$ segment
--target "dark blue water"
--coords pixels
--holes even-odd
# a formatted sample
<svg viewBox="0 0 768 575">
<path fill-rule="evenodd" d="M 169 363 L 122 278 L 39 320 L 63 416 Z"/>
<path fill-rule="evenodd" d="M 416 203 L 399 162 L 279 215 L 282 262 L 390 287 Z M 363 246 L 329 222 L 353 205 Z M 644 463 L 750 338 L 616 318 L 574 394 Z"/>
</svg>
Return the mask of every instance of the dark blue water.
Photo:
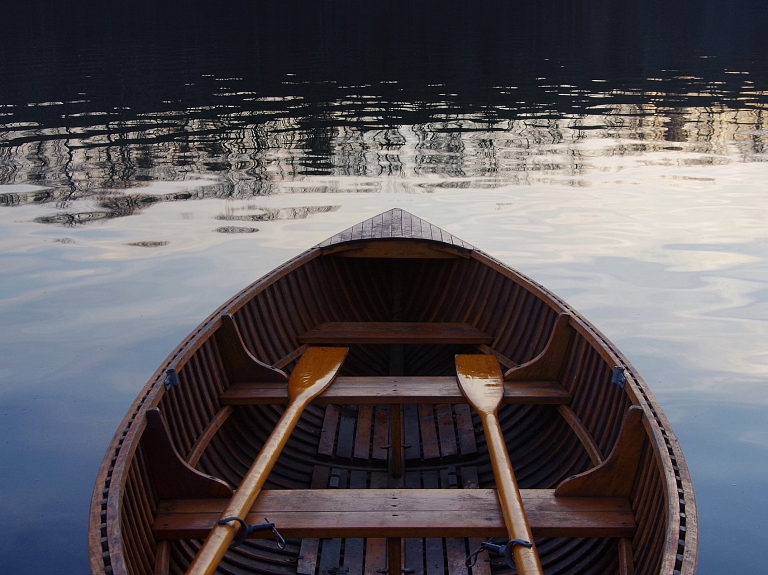
<svg viewBox="0 0 768 575">
<path fill-rule="evenodd" d="M 691 139 L 684 128 L 686 109 L 756 109 L 765 104 L 768 79 L 764 26 L 768 19 L 768 8 L 760 2 L 503 2 L 486 0 L 470 3 L 451 1 L 370 3 L 342 2 L 219 3 L 134 1 L 117 4 L 39 1 L 13 6 L 3 20 L 0 53 L 0 181 L 7 183 L 35 182 L 68 186 L 75 195 L 88 187 L 124 187 L 134 182 L 162 178 L 148 171 L 167 167 L 166 173 L 192 170 L 217 174 L 245 169 L 251 179 L 269 182 L 269 149 L 289 150 L 279 169 L 292 175 L 397 174 L 401 166 L 374 167 L 360 153 L 364 134 L 374 134 L 374 144 L 383 151 L 395 151 L 403 144 L 402 126 L 424 126 L 429 137 L 503 127 L 500 122 L 589 117 L 603 106 L 618 105 L 632 107 L 615 113 L 622 122 L 647 115 L 665 117 L 663 140 L 671 146 Z M 460 155 L 449 162 L 441 158 L 421 170 L 476 174 Z M 268 193 L 269 183 L 253 186 L 249 193 Z M 604 122 L 586 122 L 583 131 L 604 128 Z M 351 148 L 338 140 L 342 130 Z M 762 136 L 754 151 L 762 152 Z"/>
<path fill-rule="evenodd" d="M 95 473 L 109 439 L 137 391 L 176 343 L 226 298 L 295 253 L 370 215 L 398 205 L 445 228 L 553 288 L 610 336 L 644 375 L 671 420 L 691 467 L 701 518 L 700 573 L 768 573 L 765 563 L 768 459 L 766 323 L 768 319 L 768 200 L 768 4 L 756 1 L 359 2 L 56 2 L 3 3 L 0 34 L 0 440 L 0 573 L 86 573 L 86 516 Z"/>
</svg>

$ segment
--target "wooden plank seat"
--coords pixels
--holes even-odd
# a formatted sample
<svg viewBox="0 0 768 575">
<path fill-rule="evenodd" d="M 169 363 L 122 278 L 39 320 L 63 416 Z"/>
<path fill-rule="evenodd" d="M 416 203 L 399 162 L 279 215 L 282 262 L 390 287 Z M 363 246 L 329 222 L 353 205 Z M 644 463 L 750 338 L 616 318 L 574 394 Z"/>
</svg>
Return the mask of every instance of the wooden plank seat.
<svg viewBox="0 0 768 575">
<path fill-rule="evenodd" d="M 394 405 L 327 405 L 318 451 L 322 455 L 330 456 L 343 464 L 350 460 L 387 460 L 389 456 L 390 432 L 390 412 Z M 476 452 L 477 448 L 468 404 L 450 405 L 406 404 L 402 409 L 402 420 L 405 430 L 405 456 L 407 460 L 422 459 L 434 462 L 435 458 L 448 457 Z M 300 568 L 297 572 L 301 575 L 323 574 L 322 566 L 344 564 L 352 574 L 376 575 L 386 568 L 389 548 L 387 538 L 346 538 L 342 540 L 343 558 L 339 556 L 333 539 L 325 539 L 320 552 L 315 551 L 318 539 L 304 538 L 302 542 Z M 404 568 L 414 575 L 430 575 L 447 573 L 451 575 L 467 575 L 468 571 L 464 563 L 466 557 L 464 539 L 434 538 L 403 538 Z M 390 477 L 386 471 L 332 469 L 326 483 L 318 486 L 313 483 L 313 488 L 350 489 L 401 487 L 417 489 L 426 488 L 458 488 L 456 476 L 434 470 L 406 470 L 402 478 Z M 477 487 L 476 473 L 467 475 L 468 466 L 462 469 L 462 479 Z M 473 571 L 473 575 L 491 575 L 485 562 Z M 478 540 L 469 544 L 472 549 L 479 547 Z M 361 555 L 364 556 L 364 569 L 360 569 Z M 452 558 L 445 562 L 444 550 Z"/>
<path fill-rule="evenodd" d="M 478 538 L 434 537 L 425 538 L 404 538 L 405 561 L 403 565 L 404 573 L 413 573 L 413 575 L 443 575 L 447 569 L 448 575 L 468 575 L 468 569 L 465 563 L 468 553 L 480 548 L 482 539 Z M 465 489 L 478 489 L 477 471 L 475 466 L 466 466 L 459 468 L 450 465 L 446 468 L 417 471 L 405 471 L 405 487 L 412 489 L 458 489 L 459 481 L 457 475 L 461 475 L 461 483 Z M 472 575 L 490 575 L 490 564 L 487 560 L 487 552 L 482 551 L 472 571 Z"/>
<path fill-rule="evenodd" d="M 339 460 L 385 460 L 389 457 L 390 429 L 390 405 L 327 405 L 317 453 Z M 405 428 L 406 460 L 438 458 L 473 453 L 477 450 L 468 404 L 447 405 L 408 404 L 403 407 L 403 423 Z M 332 571 L 334 567 L 345 566 L 350 574 L 376 575 L 386 568 L 388 547 L 386 538 L 302 538 L 297 569 L 298 575 L 314 575 Z M 352 470 L 315 465 L 311 485 L 311 489 L 353 489 L 401 487 L 416 489 L 427 488 L 457 488 L 456 467 L 450 466 L 444 470 L 406 471 L 404 481 L 389 477 L 387 471 Z M 430 575 L 447 572 L 444 551 L 450 558 L 447 562 L 448 575 L 467 575 L 465 540 L 460 538 L 406 538 L 402 540 L 405 572 L 415 575 Z M 477 470 L 473 467 L 461 467 L 462 484 L 466 488 L 477 488 Z M 483 561 L 473 569 L 473 575 L 490 575 L 489 563 Z M 481 539 L 470 539 L 469 550 L 479 548 Z"/>
<path fill-rule="evenodd" d="M 350 537 L 346 538 L 302 538 L 297 567 L 297 575 L 306 575 L 325 574 L 342 565 L 347 566 L 349 574 L 357 574 L 374 575 L 386 565 L 386 540 L 379 538 L 364 539 L 359 537 Z M 369 475 L 367 471 L 335 468 L 317 465 L 313 470 L 312 489 L 366 489 Z M 373 488 L 386 487 L 388 479 L 386 471 L 372 471 L 370 475 L 370 483 Z"/>
<path fill-rule="evenodd" d="M 408 322 L 325 322 L 299 335 L 298 340 L 305 344 L 467 344 L 474 345 L 491 343 L 492 337 L 466 323 L 430 323 Z"/>
<path fill-rule="evenodd" d="M 387 538 L 363 538 L 349 537 L 345 538 L 302 538 L 297 567 L 298 575 L 323 575 L 344 566 L 349 574 L 376 575 L 384 571 L 387 564 Z M 444 574 L 447 568 L 448 575 L 468 575 L 468 570 L 464 563 L 467 555 L 467 549 L 474 550 L 480 548 L 481 538 L 468 539 L 468 548 L 464 538 L 404 538 L 403 543 L 403 572 L 418 575 Z M 324 466 L 315 466 L 312 489 L 366 489 L 369 474 L 372 488 L 386 486 L 388 482 L 387 473 L 382 471 L 351 470 Z M 443 487 L 457 489 L 456 467 L 450 466 L 444 470 L 406 471 L 405 487 L 414 489 Z M 477 488 L 476 469 L 472 466 L 461 468 L 462 485 L 466 488 Z M 482 551 L 480 560 L 472 570 L 472 575 L 490 575 L 490 564 L 485 560 L 487 553 Z"/>
<path fill-rule="evenodd" d="M 363 489 L 357 490 L 327 489 L 311 490 L 263 490 L 245 518 L 248 523 L 261 523 L 265 516 L 275 523 L 283 536 L 288 538 L 385 537 L 505 537 L 506 529 L 495 489 Z M 554 490 L 546 489 L 520 490 L 534 537 L 633 537 L 636 526 L 628 498 L 590 497 L 555 497 Z M 159 539 L 181 539 L 204 538 L 219 518 L 227 502 L 220 499 L 193 499 L 161 500 L 153 527 L 153 535 Z M 267 537 L 269 532 L 254 533 L 253 537 Z"/>
<path fill-rule="evenodd" d="M 466 400 L 458 387 L 455 376 L 435 376 L 421 377 L 399 376 L 363 377 L 339 376 L 322 394 L 315 399 L 315 403 L 332 404 L 418 404 L 422 403 L 439 404 L 466 404 Z M 528 404 L 570 404 L 571 394 L 556 381 L 516 381 L 505 383 L 503 403 Z M 226 405 L 287 403 L 287 383 L 242 382 L 231 385 L 220 397 L 221 403 Z"/>
</svg>

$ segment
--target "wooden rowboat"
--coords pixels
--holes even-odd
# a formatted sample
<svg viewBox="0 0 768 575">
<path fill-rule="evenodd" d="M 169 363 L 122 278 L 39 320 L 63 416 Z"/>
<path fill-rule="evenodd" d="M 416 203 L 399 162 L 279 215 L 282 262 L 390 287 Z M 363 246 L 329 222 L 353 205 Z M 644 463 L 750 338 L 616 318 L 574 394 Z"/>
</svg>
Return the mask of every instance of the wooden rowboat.
<svg viewBox="0 0 768 575">
<path fill-rule="evenodd" d="M 584 318 L 546 289 L 462 241 L 405 211 L 394 209 L 344 231 L 280 266 L 229 300 L 202 323 L 172 353 L 144 387 L 118 429 L 98 473 L 89 523 L 90 568 L 93 574 L 245 573 L 319 575 L 365 574 L 472 575 L 543 572 L 550 574 L 693 574 L 696 568 L 697 534 L 695 499 L 683 455 L 659 404 L 624 356 Z M 250 533 L 242 524 L 266 524 Z"/>
</svg>

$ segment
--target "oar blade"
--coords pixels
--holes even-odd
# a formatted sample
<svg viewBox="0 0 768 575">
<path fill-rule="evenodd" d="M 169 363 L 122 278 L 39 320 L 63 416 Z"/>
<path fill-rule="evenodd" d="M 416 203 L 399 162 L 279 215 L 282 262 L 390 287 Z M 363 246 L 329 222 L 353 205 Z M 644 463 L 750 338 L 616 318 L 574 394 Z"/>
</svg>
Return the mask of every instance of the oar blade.
<svg viewBox="0 0 768 575">
<path fill-rule="evenodd" d="M 497 359 L 491 355 L 477 354 L 460 354 L 455 356 L 457 379 L 460 389 L 470 404 L 480 413 L 493 413 L 498 407 L 504 395 L 504 385 L 503 376 Z"/>
<path fill-rule="evenodd" d="M 498 420 L 497 411 L 504 394 L 504 385 L 503 376 L 497 359 L 490 355 L 456 355 L 457 380 L 461 391 L 480 416 L 483 423 L 487 446 L 493 470 L 498 495 L 510 539 L 531 542 L 531 547 L 516 545 L 511 549 L 519 575 L 543 575 L 542 569 L 507 449 L 502 431 Z"/>
<path fill-rule="evenodd" d="M 289 402 L 292 402 L 300 396 L 311 399 L 320 394 L 335 377 L 348 353 L 348 347 L 310 347 L 301 357 L 289 378 L 288 387 Z"/>
<path fill-rule="evenodd" d="M 348 353 L 348 348 L 338 347 L 310 347 L 300 358 L 289 379 L 288 385 L 289 403 L 255 460 L 241 482 L 221 517 L 244 517 L 253 504 L 305 407 L 333 381 Z M 214 526 L 187 570 L 186 575 L 213 575 L 239 528 L 233 521 L 223 524 Z"/>
</svg>

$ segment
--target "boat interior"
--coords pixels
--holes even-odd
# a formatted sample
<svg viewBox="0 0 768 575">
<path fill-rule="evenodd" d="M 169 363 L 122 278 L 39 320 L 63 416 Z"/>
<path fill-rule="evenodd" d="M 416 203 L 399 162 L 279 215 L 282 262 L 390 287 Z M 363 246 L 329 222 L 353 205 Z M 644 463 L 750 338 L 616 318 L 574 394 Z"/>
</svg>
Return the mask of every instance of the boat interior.
<svg viewBox="0 0 768 575">
<path fill-rule="evenodd" d="M 226 553 L 217 574 L 370 575 L 395 572 L 419 575 L 498 575 L 516 573 L 503 557 L 482 551 L 470 567 L 466 559 L 490 538 L 504 543 L 506 534 L 496 501 L 494 474 L 481 421 L 463 397 L 456 383 L 456 354 L 487 354 L 496 358 L 504 374 L 504 397 L 497 416 L 546 574 L 658 573 L 668 554 L 669 490 L 652 425 L 641 407 L 633 372 L 586 322 L 548 292 L 479 252 L 443 242 L 405 242 L 396 250 L 382 241 L 332 243 L 296 258 L 234 297 L 179 346 L 138 403 L 122 437 L 128 437 L 132 421 L 139 429 L 130 447 L 134 456 L 112 463 L 124 466 L 119 511 L 124 559 L 128 573 L 184 573 L 226 503 L 227 489 L 237 487 L 286 407 L 286 377 L 309 346 L 344 346 L 350 350 L 336 380 L 303 414 L 271 472 L 247 522 L 272 521 L 287 541 L 282 549 L 270 531 L 257 532 Z M 203 473 L 220 481 L 187 489 Z M 598 480 L 573 484 L 572 476 L 592 473 Z M 588 485 L 606 485 L 593 494 Z M 168 461 L 179 460 L 178 473 Z"/>
</svg>

